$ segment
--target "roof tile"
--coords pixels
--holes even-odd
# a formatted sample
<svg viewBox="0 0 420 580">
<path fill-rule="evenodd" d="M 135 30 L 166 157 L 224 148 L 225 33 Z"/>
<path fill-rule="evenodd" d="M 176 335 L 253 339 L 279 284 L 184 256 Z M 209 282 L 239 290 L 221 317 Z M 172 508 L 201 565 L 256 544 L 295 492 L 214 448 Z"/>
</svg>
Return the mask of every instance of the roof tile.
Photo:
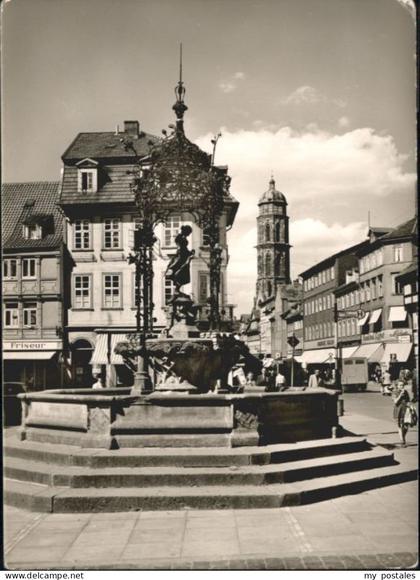
<svg viewBox="0 0 420 580">
<path fill-rule="evenodd" d="M 42 182 L 8 183 L 2 185 L 2 243 L 4 249 L 44 249 L 57 247 L 63 242 L 63 219 L 57 205 L 59 197 L 59 182 L 49 182 Z M 39 240 L 28 240 L 23 237 L 23 222 L 28 220 L 30 216 L 35 214 L 45 216 L 51 215 L 53 219 L 52 231 Z"/>
</svg>

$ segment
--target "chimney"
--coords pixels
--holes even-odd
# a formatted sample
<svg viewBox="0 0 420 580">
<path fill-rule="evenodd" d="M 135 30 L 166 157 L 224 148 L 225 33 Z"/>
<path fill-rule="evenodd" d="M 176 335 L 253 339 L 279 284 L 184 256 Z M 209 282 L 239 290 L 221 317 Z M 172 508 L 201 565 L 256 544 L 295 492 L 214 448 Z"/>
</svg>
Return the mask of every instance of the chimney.
<svg viewBox="0 0 420 580">
<path fill-rule="evenodd" d="M 133 138 L 138 139 L 140 130 L 139 123 L 138 121 L 124 121 L 124 132 Z"/>
</svg>

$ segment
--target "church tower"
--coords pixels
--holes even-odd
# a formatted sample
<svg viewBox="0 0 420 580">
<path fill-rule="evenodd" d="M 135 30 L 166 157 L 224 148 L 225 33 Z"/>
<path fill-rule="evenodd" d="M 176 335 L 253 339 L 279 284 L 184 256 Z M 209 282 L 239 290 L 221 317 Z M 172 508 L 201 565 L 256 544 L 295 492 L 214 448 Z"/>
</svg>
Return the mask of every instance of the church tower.
<svg viewBox="0 0 420 580">
<path fill-rule="evenodd" d="M 278 286 L 290 284 L 290 259 L 289 226 L 287 212 L 287 202 L 285 196 L 275 188 L 275 181 L 272 175 L 269 184 L 269 189 L 263 194 L 258 203 L 259 213 L 257 220 L 258 235 L 257 252 L 258 267 L 257 282 L 257 303 L 274 295 Z"/>
</svg>

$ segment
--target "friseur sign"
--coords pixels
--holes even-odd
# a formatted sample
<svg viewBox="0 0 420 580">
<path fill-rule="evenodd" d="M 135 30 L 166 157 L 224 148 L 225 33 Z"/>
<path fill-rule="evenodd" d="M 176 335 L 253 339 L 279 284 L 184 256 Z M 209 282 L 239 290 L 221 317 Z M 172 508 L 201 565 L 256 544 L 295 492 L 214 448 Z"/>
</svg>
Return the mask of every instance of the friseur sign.
<svg viewBox="0 0 420 580">
<path fill-rule="evenodd" d="M 60 350 L 62 347 L 62 341 L 4 341 L 3 344 L 3 351 L 29 351 L 52 350 Z"/>
<path fill-rule="evenodd" d="M 362 344 L 370 343 L 385 342 L 411 342 L 412 329 L 389 329 L 378 332 L 370 333 L 361 336 L 361 340 Z"/>
</svg>

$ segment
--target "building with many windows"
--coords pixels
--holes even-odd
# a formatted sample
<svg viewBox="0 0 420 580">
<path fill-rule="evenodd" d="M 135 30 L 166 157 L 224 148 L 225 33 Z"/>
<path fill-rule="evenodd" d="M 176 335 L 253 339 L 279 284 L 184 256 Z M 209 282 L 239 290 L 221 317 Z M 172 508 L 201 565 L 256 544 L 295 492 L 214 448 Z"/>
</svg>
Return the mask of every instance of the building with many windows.
<svg viewBox="0 0 420 580">
<path fill-rule="evenodd" d="M 11 183 L 2 185 L 2 221 L 3 267 L 2 271 L 3 301 L 3 338 L 4 382 L 23 382 L 31 389 L 58 388 L 66 383 L 67 375 L 63 366 L 66 346 L 63 342 L 63 330 L 67 322 L 67 309 L 69 305 L 69 289 L 66 283 L 70 276 L 72 261 L 63 242 L 63 218 L 57 207 L 59 188 L 59 182 L 36 182 L 32 183 Z"/>
<path fill-rule="evenodd" d="M 366 241 L 341 251 L 323 260 L 300 274 L 303 281 L 303 290 L 304 350 L 301 361 L 308 365 L 334 364 L 336 354 L 337 330 L 335 324 L 335 314 L 336 304 L 335 293 L 338 288 L 349 283 L 349 272 L 357 271 L 358 263 L 356 252 L 365 246 L 369 242 Z M 357 301 L 352 289 L 348 291 L 348 304 L 352 303 L 352 307 Z M 354 320 L 352 330 L 349 326 L 349 333 L 354 331 Z"/>
<path fill-rule="evenodd" d="M 369 241 L 357 251 L 359 262 L 359 296 L 360 306 L 365 312 L 364 317 L 359 321 L 361 346 L 354 355 L 367 357 L 370 362 L 379 362 L 386 367 L 391 361 L 400 365 L 413 366 L 412 354 L 413 336 L 412 322 L 404 306 L 403 290 L 398 276 L 413 263 L 417 232 L 417 220 L 413 218 L 381 236 L 377 236 L 370 232 Z"/>
<path fill-rule="evenodd" d="M 142 130 L 138 121 L 125 121 L 123 131 L 91 133 L 79 133 L 63 155 L 63 174 L 60 199 L 60 205 L 66 217 L 66 237 L 68 247 L 75 264 L 71 277 L 71 305 L 68 316 L 67 330 L 71 353 L 72 376 L 76 385 L 89 387 L 92 383 L 92 373 L 106 373 L 108 386 L 120 383 L 131 385 L 133 379 L 131 371 L 123 365 L 123 359 L 113 351 L 117 343 L 125 340 L 126 334 L 135 330 L 136 294 L 134 265 L 127 263 L 134 244 L 134 233 L 138 224 L 137 212 L 132 185 L 137 160 L 148 156 L 150 148 L 158 139 Z M 169 314 L 168 302 L 173 292 L 172 283 L 165 275 L 169 260 L 176 253 L 175 238 L 183 224 L 189 224 L 193 230 L 189 240 L 190 247 L 196 251 L 191 264 L 191 284 L 182 288 L 198 303 L 203 328 L 207 317 L 209 290 L 209 249 L 206 234 L 196 223 L 192 215 L 172 214 L 166 223 L 157 226 L 155 233 L 157 239 L 153 254 L 153 294 L 155 327 L 158 332 L 167 325 Z M 222 312 L 226 317 L 233 317 L 232 306 L 227 303 L 226 269 L 229 258 L 225 231 L 232 225 L 238 205 L 234 198 L 228 197 L 219 225 L 219 243 L 222 249 L 221 284 L 220 301 Z M 129 139 L 136 153 L 124 146 L 124 139 Z"/>
</svg>

